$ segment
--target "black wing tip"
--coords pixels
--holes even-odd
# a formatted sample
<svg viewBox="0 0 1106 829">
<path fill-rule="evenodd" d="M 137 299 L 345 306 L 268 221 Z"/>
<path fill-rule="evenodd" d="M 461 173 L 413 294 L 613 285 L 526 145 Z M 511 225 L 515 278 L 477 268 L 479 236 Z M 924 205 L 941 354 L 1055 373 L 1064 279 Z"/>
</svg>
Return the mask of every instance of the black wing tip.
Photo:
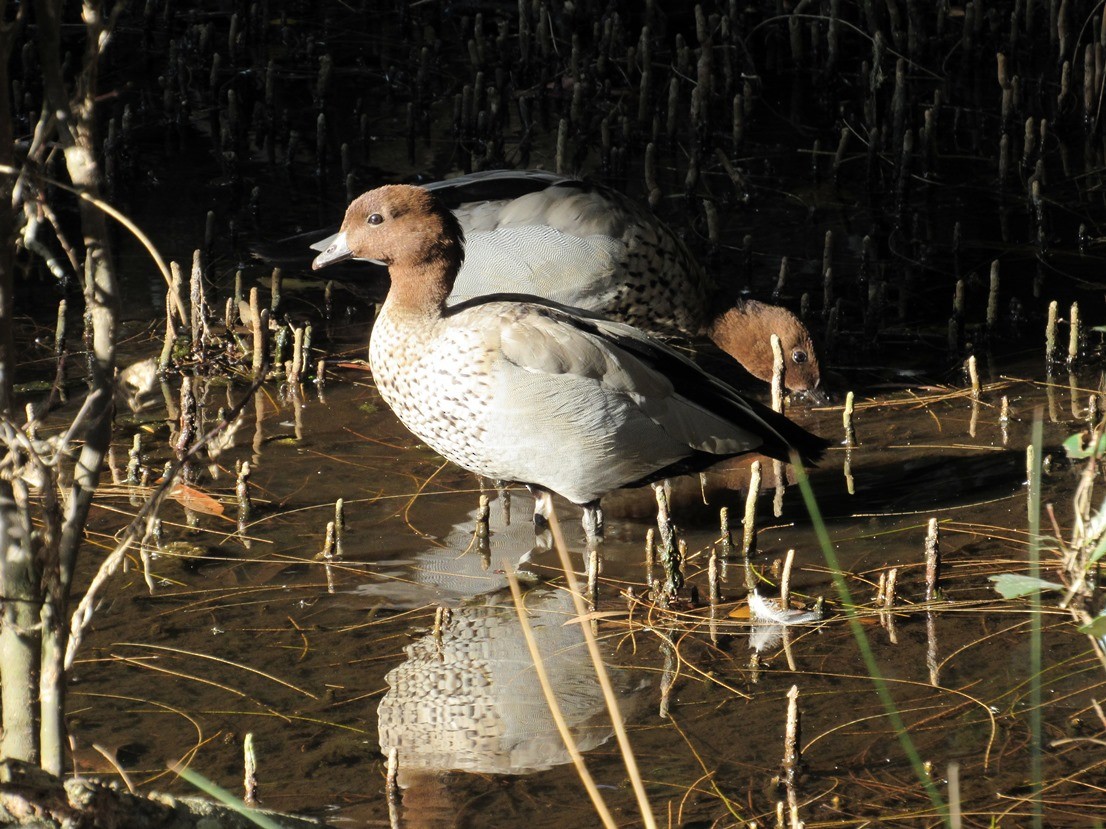
<svg viewBox="0 0 1106 829">
<path fill-rule="evenodd" d="M 769 457 L 786 462 L 791 462 L 796 454 L 803 466 L 816 466 L 822 459 L 833 442 L 813 433 L 781 414 L 768 410 L 763 416 L 775 433 L 773 437 L 756 450 Z"/>
<path fill-rule="evenodd" d="M 833 442 L 812 433 L 806 432 L 805 440 L 801 444 L 793 447 L 793 451 L 798 454 L 799 458 L 804 466 L 815 466 L 823 459 L 826 452 Z"/>
</svg>

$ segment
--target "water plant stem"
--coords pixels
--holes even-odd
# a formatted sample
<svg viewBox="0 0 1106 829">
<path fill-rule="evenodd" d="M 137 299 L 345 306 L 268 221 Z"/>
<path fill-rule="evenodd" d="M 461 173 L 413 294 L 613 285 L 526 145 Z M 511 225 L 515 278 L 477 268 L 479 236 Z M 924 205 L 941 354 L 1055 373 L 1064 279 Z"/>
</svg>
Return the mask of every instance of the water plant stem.
<svg viewBox="0 0 1106 829">
<path fill-rule="evenodd" d="M 898 736 L 900 744 L 928 797 L 945 824 L 949 826 L 949 814 L 947 806 L 930 777 L 926 772 L 923 762 L 909 734 L 892 696 L 889 687 L 880 670 L 862 625 L 857 615 L 848 585 L 819 509 L 808 477 L 799 458 L 793 455 L 792 462 L 798 485 L 811 518 L 814 529 L 842 603 L 842 607 L 869 676 L 884 707 L 893 730 Z"/>
<path fill-rule="evenodd" d="M 552 686 L 530 624 L 524 600 L 516 575 L 507 566 L 506 575 L 523 634 L 534 663 L 535 671 L 558 732 L 599 817 L 606 829 L 615 829 L 617 825 L 584 761 L 583 757 L 568 726 Z M 553 532 L 559 552 L 562 544 L 558 529 Z M 577 592 L 570 587 L 574 601 L 578 601 Z M 611 710 L 611 716 L 617 720 L 617 711 Z M 590 625 L 581 625 L 584 631 L 590 630 Z M 551 525 L 555 527 L 555 517 L 551 517 Z M 566 573 L 572 572 L 566 567 Z"/>
<path fill-rule="evenodd" d="M 1038 589 L 1030 594 L 1030 654 L 1029 675 L 1031 679 L 1029 707 L 1030 731 L 1030 765 L 1029 776 L 1031 788 L 1032 822 L 1034 829 L 1039 829 L 1043 824 L 1043 803 L 1041 798 L 1043 783 L 1042 726 L 1042 699 L 1041 678 L 1043 650 L 1042 645 L 1042 610 L 1041 593 Z M 1034 411 L 1031 442 L 1032 453 L 1029 459 L 1029 577 L 1036 580 L 1040 579 L 1040 523 L 1043 429 L 1042 413 L 1039 408 Z"/>
<path fill-rule="evenodd" d="M 581 624 L 590 657 L 596 669 L 597 676 L 612 723 L 613 728 L 642 817 L 642 822 L 646 829 L 656 829 L 657 825 L 626 731 L 616 695 L 604 667 L 596 635 L 591 625 Z M 586 609 L 581 591 L 569 558 L 563 534 L 555 512 L 550 511 L 549 523 L 558 555 L 568 583 L 570 593 L 577 616 L 582 619 L 586 616 Z"/>
</svg>

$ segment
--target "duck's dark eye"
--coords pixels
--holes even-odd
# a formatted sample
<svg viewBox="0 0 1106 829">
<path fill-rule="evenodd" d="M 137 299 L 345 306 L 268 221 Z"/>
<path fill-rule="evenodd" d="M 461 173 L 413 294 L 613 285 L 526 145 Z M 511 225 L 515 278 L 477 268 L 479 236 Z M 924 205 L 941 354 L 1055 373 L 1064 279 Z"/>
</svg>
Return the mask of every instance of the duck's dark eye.
<svg viewBox="0 0 1106 829">
<path fill-rule="evenodd" d="M 374 225 L 378 225 L 384 222 L 384 217 L 378 213 L 374 213 L 369 215 L 367 219 L 367 223 Z"/>
<path fill-rule="evenodd" d="M 797 349 L 792 352 L 791 358 L 795 364 L 803 364 L 807 362 L 808 356 L 806 352 L 800 349 Z"/>
</svg>

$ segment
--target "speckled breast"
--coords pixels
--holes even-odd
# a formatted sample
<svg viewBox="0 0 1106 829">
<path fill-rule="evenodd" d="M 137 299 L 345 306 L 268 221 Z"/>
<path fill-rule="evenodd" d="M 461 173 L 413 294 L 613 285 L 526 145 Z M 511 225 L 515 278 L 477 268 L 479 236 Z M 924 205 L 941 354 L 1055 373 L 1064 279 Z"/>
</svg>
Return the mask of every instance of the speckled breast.
<svg viewBox="0 0 1106 829">
<path fill-rule="evenodd" d="M 491 477 L 496 476 L 483 447 L 491 407 L 489 365 L 485 340 L 479 331 L 449 326 L 446 320 L 426 321 L 420 325 L 408 320 L 397 320 L 385 311 L 377 318 L 370 340 L 370 360 L 377 387 L 382 397 L 405 426 L 430 447 L 449 460 L 473 472 Z"/>
</svg>

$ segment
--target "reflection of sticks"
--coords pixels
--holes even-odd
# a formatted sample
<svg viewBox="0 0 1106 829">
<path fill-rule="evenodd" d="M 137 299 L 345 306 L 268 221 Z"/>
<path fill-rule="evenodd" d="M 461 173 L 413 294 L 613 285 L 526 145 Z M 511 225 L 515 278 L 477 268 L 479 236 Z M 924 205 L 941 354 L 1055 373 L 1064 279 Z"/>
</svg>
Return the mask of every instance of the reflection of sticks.
<svg viewBox="0 0 1106 829">
<path fill-rule="evenodd" d="M 329 521 L 326 526 L 324 542 L 324 546 L 321 554 L 324 564 L 327 586 L 327 592 L 331 594 L 335 593 L 336 588 L 332 564 L 335 559 L 334 549 L 335 545 L 335 522 Z"/>
<path fill-rule="evenodd" d="M 597 639 L 591 625 L 582 624 L 581 627 L 612 723 L 619 747 L 646 829 L 656 829 L 656 823 L 627 734 L 616 696 L 604 666 Z M 581 618 L 587 615 L 574 570 L 569 559 L 564 537 L 555 512 L 550 510 L 549 523 L 561 565 L 567 580 L 576 615 Z"/>
<path fill-rule="evenodd" d="M 929 673 L 930 682 L 935 688 L 940 685 L 937 641 L 936 634 L 936 615 L 932 612 L 926 612 L 926 662 Z"/>
<path fill-rule="evenodd" d="M 718 556 L 715 548 L 712 545 L 708 567 L 708 598 L 711 606 L 718 604 L 721 600 L 718 566 Z"/>
<path fill-rule="evenodd" d="M 100 590 L 122 561 L 127 551 L 146 526 L 147 519 L 156 513 L 164 501 L 174 489 L 178 478 L 185 466 L 212 440 L 222 433 L 225 428 L 236 419 L 264 381 L 263 376 L 253 382 L 240 401 L 225 413 L 223 419 L 190 446 L 181 458 L 167 466 L 166 472 L 161 483 L 119 536 L 119 540 L 115 548 L 102 562 L 84 595 L 72 615 L 70 623 L 70 636 L 66 649 L 64 668 L 70 669 L 97 604 Z"/>
<path fill-rule="evenodd" d="M 398 778 L 398 749 L 393 746 L 387 751 L 386 782 L 386 794 L 389 804 L 397 803 L 399 799 Z"/>
<path fill-rule="evenodd" d="M 1035 459 L 1036 449 L 1032 443 L 1026 447 L 1027 490 L 1027 499 L 1031 518 L 1033 514 L 1034 492 L 1034 479 Z"/>
<path fill-rule="evenodd" d="M 667 633 L 659 632 L 661 640 L 661 648 L 664 655 L 664 660 L 660 685 L 660 700 L 658 714 L 662 719 L 668 718 L 670 709 L 671 691 L 675 684 L 676 675 L 675 664 L 675 649 L 671 640 Z"/>
<path fill-rule="evenodd" d="M 248 547 L 249 541 L 245 537 L 247 527 L 251 520 L 252 514 L 252 502 L 249 492 L 249 480 L 251 473 L 251 466 L 249 460 L 238 460 L 237 465 L 236 491 L 237 507 L 237 530 Z"/>
<path fill-rule="evenodd" d="M 611 814 L 595 782 L 587 768 L 578 746 L 566 721 L 546 670 L 545 664 L 532 630 L 516 575 L 509 567 L 505 565 L 504 569 L 525 640 L 531 656 L 539 683 L 557 729 L 597 813 L 607 829 L 615 829 L 618 825 Z M 563 542 L 555 516 L 550 516 L 557 547 L 560 553 L 563 549 Z M 617 709 L 611 709 L 610 714 L 615 723 L 621 722 Z M 579 598 L 572 584 L 570 587 L 574 602 L 579 604 Z M 595 634 L 588 634 L 590 625 L 582 625 L 587 639 L 593 638 Z M 600 661 L 596 666 L 600 677 L 606 676 Z M 393 747 L 389 755 L 389 769 L 392 762 Z M 577 607 L 578 614 L 583 607 Z M 566 574 L 572 572 L 566 568 Z"/>
</svg>

